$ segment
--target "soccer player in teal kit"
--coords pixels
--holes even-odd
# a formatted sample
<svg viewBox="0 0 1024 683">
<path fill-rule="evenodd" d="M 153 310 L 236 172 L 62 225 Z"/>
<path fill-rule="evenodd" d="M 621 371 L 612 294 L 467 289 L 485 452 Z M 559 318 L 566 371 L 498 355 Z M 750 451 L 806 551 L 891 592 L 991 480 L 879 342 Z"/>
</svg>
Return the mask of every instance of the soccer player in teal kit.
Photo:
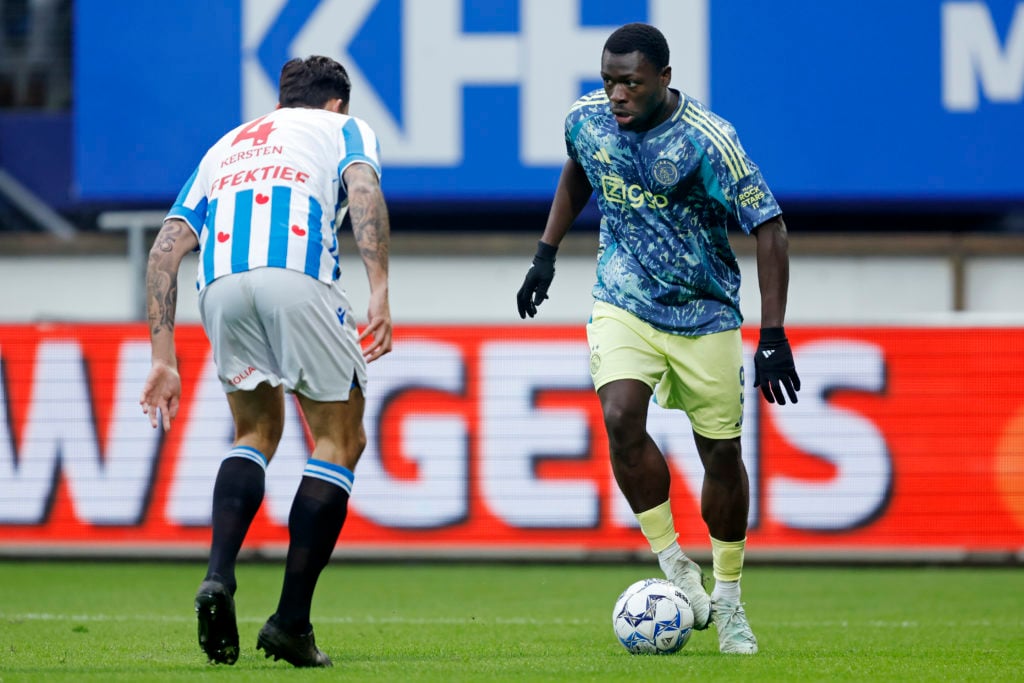
<svg viewBox="0 0 1024 683">
<path fill-rule="evenodd" d="M 590 370 L 602 406 L 614 474 L 666 576 L 681 588 L 690 600 L 698 630 L 715 623 L 722 653 L 756 654 L 757 643 L 739 598 L 749 509 L 749 484 L 740 449 L 744 383 L 739 298 L 740 272 L 726 232 L 732 227 L 757 237 L 756 257 L 761 297 L 761 335 L 755 358 L 755 383 L 769 402 L 796 402 L 800 383 L 783 326 L 788 285 L 788 241 L 781 210 L 755 164 L 747 157 L 732 126 L 699 102 L 670 87 L 669 47 L 659 29 L 645 24 L 627 24 L 607 39 L 600 64 L 604 88 L 584 95 L 571 108 L 564 123 L 568 154 L 532 266 L 516 298 L 520 317 L 535 316 L 552 283 L 557 247 L 594 192 L 602 215 L 593 311 L 587 330 L 591 351 Z M 669 500 L 670 470 L 664 457 L 645 429 L 651 397 L 662 407 L 683 410 L 689 418 L 705 473 L 700 508 L 710 536 L 716 584 L 710 597 L 705 591 L 701 569 L 680 549 Z"/>
</svg>

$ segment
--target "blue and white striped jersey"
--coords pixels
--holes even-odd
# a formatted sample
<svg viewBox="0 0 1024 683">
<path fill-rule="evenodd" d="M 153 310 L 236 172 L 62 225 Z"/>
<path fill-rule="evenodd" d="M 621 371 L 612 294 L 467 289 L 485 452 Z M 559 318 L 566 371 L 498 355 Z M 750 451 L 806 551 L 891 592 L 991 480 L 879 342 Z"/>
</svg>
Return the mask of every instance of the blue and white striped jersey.
<svg viewBox="0 0 1024 683">
<path fill-rule="evenodd" d="M 732 126 L 699 102 L 680 93 L 679 106 L 667 120 L 647 132 L 622 131 L 611 114 L 606 93 L 599 89 L 582 96 L 571 108 L 564 123 L 568 155 L 583 168 L 595 192 L 602 217 L 594 298 L 627 310 L 660 330 L 692 337 L 738 328 L 742 319 L 739 303 L 740 271 L 727 232 L 733 227 L 747 232 L 782 212 L 758 169 L 745 153 Z"/>
<path fill-rule="evenodd" d="M 221 276 L 262 267 L 276 267 L 296 270 L 329 284 L 340 276 L 336 230 L 349 206 L 342 174 L 352 163 L 367 163 L 380 176 L 379 143 L 372 129 L 360 119 L 320 109 L 302 108 L 282 108 L 242 125 L 226 134 L 207 152 L 166 216 L 183 219 L 198 236 L 200 256 L 197 285 L 200 290 Z"/>
</svg>

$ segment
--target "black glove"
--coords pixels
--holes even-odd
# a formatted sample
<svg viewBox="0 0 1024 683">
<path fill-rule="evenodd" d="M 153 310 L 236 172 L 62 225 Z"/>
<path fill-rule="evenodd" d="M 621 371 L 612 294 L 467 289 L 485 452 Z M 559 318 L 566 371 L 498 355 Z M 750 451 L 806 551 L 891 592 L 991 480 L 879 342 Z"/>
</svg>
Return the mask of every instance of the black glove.
<svg viewBox="0 0 1024 683">
<path fill-rule="evenodd" d="M 552 282 L 555 270 L 554 266 L 557 247 L 538 241 L 537 251 L 533 259 L 532 266 L 529 270 L 522 285 L 517 294 L 518 311 L 521 318 L 525 319 L 528 314 L 532 319 L 537 313 L 536 306 L 540 305 L 542 301 L 548 298 L 547 291 Z"/>
<path fill-rule="evenodd" d="M 795 367 L 792 351 L 783 327 L 761 328 L 759 343 L 754 355 L 755 377 L 754 386 L 759 387 L 766 400 L 770 403 L 786 404 L 783 388 L 793 403 L 798 403 L 797 394 L 801 386 Z"/>
</svg>

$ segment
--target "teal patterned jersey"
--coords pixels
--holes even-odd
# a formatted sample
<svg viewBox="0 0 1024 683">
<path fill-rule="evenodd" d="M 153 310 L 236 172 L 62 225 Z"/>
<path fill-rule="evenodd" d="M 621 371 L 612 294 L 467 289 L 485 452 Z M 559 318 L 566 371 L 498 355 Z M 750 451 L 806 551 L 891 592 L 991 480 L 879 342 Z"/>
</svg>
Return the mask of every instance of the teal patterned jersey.
<svg viewBox="0 0 1024 683">
<path fill-rule="evenodd" d="M 584 169 L 597 197 L 601 218 L 595 298 L 625 309 L 660 330 L 693 337 L 740 327 L 742 320 L 739 304 L 740 271 L 727 236 L 734 227 L 747 233 L 782 212 L 755 164 L 748 158 L 732 126 L 697 101 L 680 93 L 678 107 L 665 122 L 645 132 L 622 131 L 610 112 L 608 98 L 602 89 L 583 95 L 571 108 L 564 122 L 568 155 Z"/>
</svg>

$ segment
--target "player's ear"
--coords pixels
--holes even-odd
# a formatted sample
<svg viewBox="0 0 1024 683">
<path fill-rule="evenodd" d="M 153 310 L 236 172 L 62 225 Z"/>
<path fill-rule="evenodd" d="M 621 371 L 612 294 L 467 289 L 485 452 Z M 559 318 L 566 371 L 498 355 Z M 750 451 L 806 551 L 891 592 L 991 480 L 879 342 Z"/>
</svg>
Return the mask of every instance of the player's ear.
<svg viewBox="0 0 1024 683">
<path fill-rule="evenodd" d="M 667 87 L 671 82 L 672 68 L 668 64 L 662 71 L 660 75 L 664 87 Z"/>
</svg>

